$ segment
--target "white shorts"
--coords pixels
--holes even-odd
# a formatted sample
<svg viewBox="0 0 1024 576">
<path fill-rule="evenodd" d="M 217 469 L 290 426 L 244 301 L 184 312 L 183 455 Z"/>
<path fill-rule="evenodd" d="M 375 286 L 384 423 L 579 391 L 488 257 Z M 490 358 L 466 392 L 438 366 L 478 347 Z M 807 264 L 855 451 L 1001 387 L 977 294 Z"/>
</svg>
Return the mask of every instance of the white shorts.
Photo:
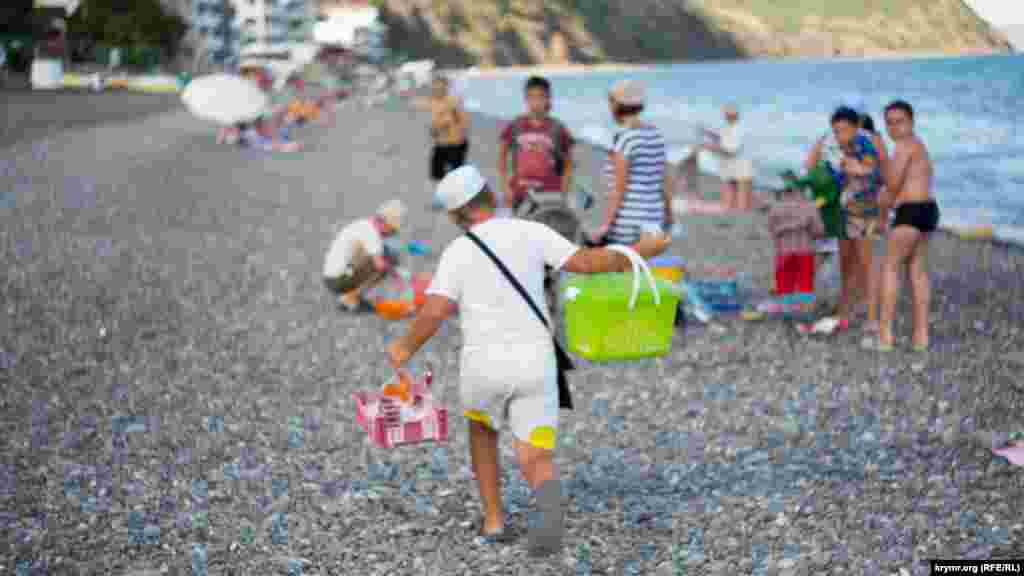
<svg viewBox="0 0 1024 576">
<path fill-rule="evenodd" d="M 720 169 L 720 176 L 722 180 L 729 181 L 751 181 L 753 177 L 753 170 L 751 160 L 743 158 L 731 158 L 723 157 L 719 159 Z"/>
<path fill-rule="evenodd" d="M 468 350 L 464 348 L 460 363 L 460 393 L 465 415 L 468 419 L 480 422 L 499 432 L 506 421 L 512 433 L 517 439 L 538 448 L 553 450 L 555 446 L 559 414 L 556 359 L 552 347 L 503 345 Z"/>
</svg>

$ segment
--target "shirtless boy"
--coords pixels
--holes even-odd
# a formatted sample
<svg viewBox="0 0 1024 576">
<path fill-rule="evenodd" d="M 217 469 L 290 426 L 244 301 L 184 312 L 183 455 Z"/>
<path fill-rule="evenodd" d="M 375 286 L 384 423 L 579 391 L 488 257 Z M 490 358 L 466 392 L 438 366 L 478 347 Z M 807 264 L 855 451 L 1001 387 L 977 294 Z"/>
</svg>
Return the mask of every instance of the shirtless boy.
<svg viewBox="0 0 1024 576">
<path fill-rule="evenodd" d="M 926 351 L 929 343 L 928 324 L 930 289 L 926 260 L 930 234 L 936 230 L 940 216 L 938 206 L 931 194 L 933 167 L 927 148 L 914 132 L 912 107 L 904 101 L 897 100 L 889 104 L 885 110 L 886 130 L 896 145 L 886 176 L 886 197 L 881 203 L 895 207 L 895 217 L 888 237 L 886 254 L 882 264 L 880 326 L 878 340 L 866 339 L 862 344 L 867 348 L 882 351 L 894 350 L 892 323 L 894 318 L 902 266 L 908 263 L 911 287 L 913 327 L 912 346 L 914 351 Z"/>
<path fill-rule="evenodd" d="M 459 98 L 449 93 L 449 82 L 447 78 L 440 76 L 433 80 L 430 102 L 431 118 L 430 130 L 433 146 L 430 162 L 430 182 L 429 193 L 432 197 L 437 184 L 451 171 L 465 164 L 468 151 L 468 142 L 469 116 L 463 109 Z"/>
</svg>

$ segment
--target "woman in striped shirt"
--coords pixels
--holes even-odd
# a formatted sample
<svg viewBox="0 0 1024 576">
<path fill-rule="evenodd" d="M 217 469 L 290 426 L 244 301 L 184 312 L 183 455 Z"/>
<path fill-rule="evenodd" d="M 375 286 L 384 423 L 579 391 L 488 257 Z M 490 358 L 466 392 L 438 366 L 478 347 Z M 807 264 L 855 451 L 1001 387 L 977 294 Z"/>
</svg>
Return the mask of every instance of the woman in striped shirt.
<svg viewBox="0 0 1024 576">
<path fill-rule="evenodd" d="M 665 229 L 674 223 L 671 208 L 672 173 L 667 169 L 667 158 L 664 138 L 657 128 L 640 120 L 639 114 L 644 108 L 644 88 L 641 83 L 626 80 L 616 84 L 609 95 L 609 106 L 616 123 L 624 129 L 617 135 L 605 169 L 610 185 L 608 209 L 605 223 L 592 237 L 594 244 L 631 244 L 638 241 L 642 232 L 652 228 Z"/>
</svg>

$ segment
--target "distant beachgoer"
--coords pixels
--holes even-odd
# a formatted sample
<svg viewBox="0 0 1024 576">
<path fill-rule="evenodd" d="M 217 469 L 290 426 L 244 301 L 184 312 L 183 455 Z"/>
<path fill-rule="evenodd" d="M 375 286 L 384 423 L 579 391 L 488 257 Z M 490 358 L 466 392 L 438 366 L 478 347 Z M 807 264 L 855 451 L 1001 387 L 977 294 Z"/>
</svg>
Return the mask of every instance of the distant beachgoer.
<svg viewBox="0 0 1024 576">
<path fill-rule="evenodd" d="M 528 111 L 508 124 L 500 135 L 498 170 L 502 187 L 502 203 L 505 209 L 516 212 L 527 197 L 530 189 L 540 194 L 563 194 L 567 199 L 574 168 L 572 153 L 576 141 L 566 127 L 551 115 L 551 85 L 547 79 L 534 76 L 527 80 L 524 91 Z"/>
<path fill-rule="evenodd" d="M 325 286 L 333 293 L 339 295 L 339 304 L 345 310 L 351 312 L 365 312 L 373 309 L 363 298 L 366 291 L 383 281 L 394 266 L 397 256 L 386 251 L 384 239 L 395 235 L 399 231 L 405 211 L 405 205 L 400 200 L 393 200 L 381 206 L 373 217 L 355 221 L 342 228 L 337 234 L 326 256 L 323 272 Z"/>
<path fill-rule="evenodd" d="M 805 195 L 801 187 L 791 186 L 785 189 L 781 201 L 773 205 L 769 211 L 769 227 L 775 242 L 776 255 L 775 266 L 775 294 L 781 296 L 792 294 L 813 295 L 815 280 L 815 240 L 823 236 L 826 231 L 817 207 Z"/>
<path fill-rule="evenodd" d="M 837 180 L 841 193 L 842 233 L 839 244 L 841 285 L 839 301 L 834 319 L 823 319 L 837 330 L 848 329 L 851 310 L 858 295 L 868 299 L 874 286 L 872 259 L 873 243 L 877 236 L 881 219 L 879 210 L 878 191 L 881 178 L 881 156 L 868 134 L 860 130 L 860 114 L 851 108 L 841 107 L 832 116 L 832 133 L 818 142 L 807 159 L 805 167 L 810 170 L 821 160 L 825 161 Z"/>
<path fill-rule="evenodd" d="M 641 119 L 640 115 L 645 106 L 645 86 L 637 81 L 625 80 L 616 84 L 609 93 L 609 107 L 615 121 L 622 129 L 616 136 L 605 167 L 605 173 L 609 181 L 608 209 L 604 224 L 592 235 L 591 241 L 597 244 L 631 244 L 637 241 L 645 229 L 654 228 L 668 229 L 674 222 L 672 195 L 674 175 L 668 168 L 665 139 L 659 129 Z"/>
<path fill-rule="evenodd" d="M 727 124 L 720 132 L 705 130 L 705 136 L 711 141 L 703 143 L 701 148 L 714 153 L 719 157 L 721 185 L 721 202 L 727 210 L 749 211 L 752 207 L 752 186 L 753 170 L 751 161 L 743 155 L 743 142 L 745 138 L 745 131 L 739 120 L 738 109 L 733 103 L 722 108 Z"/>
<path fill-rule="evenodd" d="M 913 108 L 907 102 L 898 100 L 888 105 L 885 111 L 886 131 L 896 144 L 887 175 L 887 196 L 882 202 L 895 206 L 895 216 L 887 241 L 886 253 L 882 261 L 880 328 L 877 340 L 869 338 L 864 343 L 866 347 L 882 351 L 892 350 L 894 345 L 892 327 L 903 264 L 908 264 L 912 297 L 913 323 L 912 346 L 915 351 L 926 351 L 929 344 L 929 317 L 930 285 L 927 269 L 927 255 L 930 236 L 937 228 L 940 217 L 938 205 L 932 196 L 933 167 L 927 147 L 914 133 Z"/>
<path fill-rule="evenodd" d="M 430 160 L 430 178 L 429 193 L 433 197 L 436 186 L 448 173 L 466 163 L 469 148 L 468 137 L 470 118 L 464 109 L 460 98 L 450 93 L 450 83 L 447 77 L 437 76 L 433 81 L 430 101 L 431 119 L 430 131 L 433 145 Z"/>
</svg>

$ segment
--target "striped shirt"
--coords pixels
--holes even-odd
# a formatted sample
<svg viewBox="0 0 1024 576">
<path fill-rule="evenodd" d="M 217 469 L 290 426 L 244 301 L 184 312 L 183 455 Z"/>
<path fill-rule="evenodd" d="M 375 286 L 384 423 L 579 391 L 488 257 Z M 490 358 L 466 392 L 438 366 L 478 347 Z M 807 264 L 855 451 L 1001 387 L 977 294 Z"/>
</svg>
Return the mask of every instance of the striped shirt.
<svg viewBox="0 0 1024 576">
<path fill-rule="evenodd" d="M 663 227 L 666 209 L 663 192 L 667 158 L 665 142 L 660 130 L 648 124 L 620 132 L 615 138 L 613 150 L 624 155 L 627 165 L 626 188 L 622 204 L 609 230 L 607 241 L 613 244 L 632 244 L 639 240 L 641 227 L 648 225 Z M 615 176 L 612 154 L 609 154 L 605 169 L 610 188 L 614 190 Z"/>
</svg>

